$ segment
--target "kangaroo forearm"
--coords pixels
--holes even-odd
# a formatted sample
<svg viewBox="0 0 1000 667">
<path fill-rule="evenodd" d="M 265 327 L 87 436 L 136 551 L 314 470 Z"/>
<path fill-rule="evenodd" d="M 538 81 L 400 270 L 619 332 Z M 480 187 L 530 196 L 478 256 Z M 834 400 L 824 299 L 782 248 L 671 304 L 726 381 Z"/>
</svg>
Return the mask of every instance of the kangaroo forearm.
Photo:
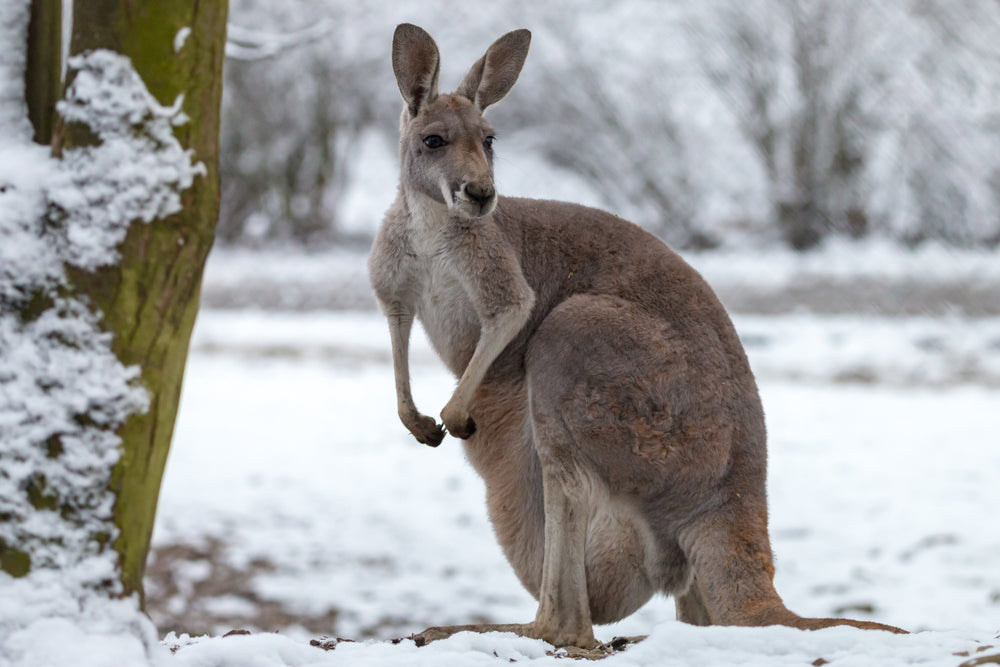
<svg viewBox="0 0 1000 667">
<path fill-rule="evenodd" d="M 519 333 L 529 318 L 534 301 L 533 295 L 524 297 L 516 306 L 496 316 L 484 325 L 474 353 L 459 382 L 453 397 L 461 397 L 463 405 L 468 405 L 492 364 L 500 354 Z"/>
<path fill-rule="evenodd" d="M 416 407 L 412 397 L 409 375 L 408 357 L 409 341 L 413 320 L 413 312 L 398 305 L 386 309 L 386 314 L 389 322 L 398 413 L 400 420 L 419 442 L 435 447 L 443 440 L 444 431 L 432 418 L 421 414 Z"/>
<path fill-rule="evenodd" d="M 386 313 L 389 322 L 396 394 L 399 413 L 401 418 L 406 414 L 417 413 L 412 397 L 409 375 L 408 359 L 409 343 L 413 320 L 413 314 L 397 308 Z"/>
</svg>

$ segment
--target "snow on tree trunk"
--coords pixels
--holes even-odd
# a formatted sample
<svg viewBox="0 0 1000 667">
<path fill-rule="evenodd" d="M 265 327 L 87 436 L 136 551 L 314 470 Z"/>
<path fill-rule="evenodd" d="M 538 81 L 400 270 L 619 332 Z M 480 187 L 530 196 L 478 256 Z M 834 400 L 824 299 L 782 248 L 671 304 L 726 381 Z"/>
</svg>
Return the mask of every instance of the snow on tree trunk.
<svg viewBox="0 0 1000 667">
<path fill-rule="evenodd" d="M 218 119 L 226 1 L 77 2 L 67 90 L 56 131 L 58 159 L 33 142 L 24 93 L 29 2 L 9 0 L 0 6 L 0 664 L 57 664 L 58 642 L 37 641 L 51 631 L 53 616 L 93 633 L 127 630 L 146 654 L 155 641 L 151 625 L 136 613 L 161 477 L 172 432 L 205 258 L 211 246 L 218 207 Z"/>
</svg>

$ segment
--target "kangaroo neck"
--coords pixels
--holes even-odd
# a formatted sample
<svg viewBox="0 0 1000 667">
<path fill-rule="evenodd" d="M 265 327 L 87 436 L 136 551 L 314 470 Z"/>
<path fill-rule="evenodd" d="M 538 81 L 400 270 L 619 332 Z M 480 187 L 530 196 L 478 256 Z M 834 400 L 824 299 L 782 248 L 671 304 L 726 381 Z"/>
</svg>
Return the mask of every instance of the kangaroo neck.
<svg viewBox="0 0 1000 667">
<path fill-rule="evenodd" d="M 455 214 L 446 206 L 422 193 L 403 188 L 401 192 L 403 207 L 407 220 L 407 226 L 414 249 L 420 252 L 424 250 L 437 251 L 440 245 L 471 229 L 492 222 L 493 213 L 477 218 L 471 218 Z"/>
</svg>

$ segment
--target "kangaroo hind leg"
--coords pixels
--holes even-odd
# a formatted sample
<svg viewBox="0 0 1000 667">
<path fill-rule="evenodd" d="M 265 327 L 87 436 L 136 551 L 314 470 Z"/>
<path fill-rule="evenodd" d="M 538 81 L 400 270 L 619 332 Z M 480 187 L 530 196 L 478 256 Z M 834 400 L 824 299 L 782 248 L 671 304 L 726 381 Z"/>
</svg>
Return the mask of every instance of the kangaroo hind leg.
<svg viewBox="0 0 1000 667">
<path fill-rule="evenodd" d="M 688 587 L 684 592 L 675 593 L 675 600 L 676 616 L 678 620 L 692 625 L 703 626 L 711 625 L 711 619 L 696 580 L 692 577 Z"/>
<path fill-rule="evenodd" d="M 512 632 L 519 635 L 544 640 L 558 647 L 573 646 L 589 650 L 597 645 L 592 627 L 585 558 L 587 525 L 588 515 L 580 498 L 584 486 L 572 470 L 561 466 L 543 463 L 544 508 L 545 518 L 541 581 L 538 598 L 539 604 L 535 620 L 529 623 L 500 625 L 488 624 L 434 627 L 412 637 L 419 646 L 463 631 L 486 632 Z"/>
<path fill-rule="evenodd" d="M 758 626 L 779 624 L 794 625 L 795 615 L 788 611 L 773 585 L 774 568 L 765 519 L 754 514 L 767 514 L 762 503 L 754 513 L 745 504 L 738 508 L 725 506 L 695 520 L 681 532 L 680 542 L 694 574 L 690 587 L 676 599 L 680 619 L 700 625 L 714 624 L 723 625 Z"/>
<path fill-rule="evenodd" d="M 718 510 L 713 515 L 700 518 L 682 532 L 681 543 L 694 570 L 694 578 L 690 588 L 677 598 L 678 619 L 700 625 L 710 624 L 752 626 L 781 625 L 810 630 L 846 625 L 862 629 L 906 633 L 899 628 L 879 623 L 840 618 L 809 618 L 801 617 L 787 609 L 773 586 L 774 569 L 766 529 L 759 506 L 757 511 L 746 512 L 747 506 Z"/>
</svg>

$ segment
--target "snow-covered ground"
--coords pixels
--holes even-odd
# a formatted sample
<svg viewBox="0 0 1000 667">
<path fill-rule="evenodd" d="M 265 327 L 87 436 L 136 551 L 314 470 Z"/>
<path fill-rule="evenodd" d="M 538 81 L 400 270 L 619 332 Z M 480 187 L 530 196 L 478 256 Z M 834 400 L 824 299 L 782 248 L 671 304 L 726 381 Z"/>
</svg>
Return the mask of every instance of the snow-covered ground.
<svg viewBox="0 0 1000 667">
<path fill-rule="evenodd" d="M 389 643 L 429 625 L 480 621 L 517 622 L 531 619 L 535 606 L 502 557 L 485 515 L 482 485 L 451 438 L 436 450 L 415 443 L 396 419 L 386 327 L 376 312 L 304 313 L 205 310 L 196 328 L 176 435 L 162 490 L 149 589 L 155 619 L 174 653 L 164 661 L 173 665 L 472 665 L 556 660 L 544 643 L 505 636 L 460 636 L 418 650 L 411 642 Z M 841 628 L 809 633 L 785 629 L 694 628 L 675 622 L 672 601 L 658 598 L 624 623 L 597 629 L 599 638 L 650 633 L 649 639 L 607 659 L 622 665 L 807 665 L 821 658 L 835 665 L 957 665 L 983 645 L 1000 654 L 1000 485 L 1000 321 L 986 318 L 906 319 L 736 316 L 759 380 L 770 427 L 770 499 L 778 588 L 791 608 L 806 615 L 843 615 L 892 623 L 918 632 L 904 637 Z M 412 355 L 415 398 L 423 411 L 436 415 L 455 384 L 420 336 Z M 363 640 L 324 651 L 307 642 L 325 635 Z M 254 629 L 252 636 L 217 637 L 236 626 Z M 217 638 L 191 638 L 184 630 Z"/>
</svg>

